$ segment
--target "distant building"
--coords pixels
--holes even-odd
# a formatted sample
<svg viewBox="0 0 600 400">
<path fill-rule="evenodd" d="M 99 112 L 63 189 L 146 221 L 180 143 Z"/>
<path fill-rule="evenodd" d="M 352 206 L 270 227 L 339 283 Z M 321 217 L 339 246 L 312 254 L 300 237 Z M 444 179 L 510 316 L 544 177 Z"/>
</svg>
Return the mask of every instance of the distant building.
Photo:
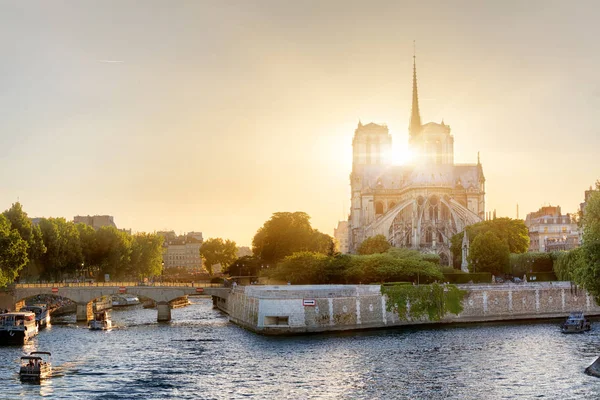
<svg viewBox="0 0 600 400">
<path fill-rule="evenodd" d="M 237 258 L 240 258 L 246 256 L 252 256 L 253 254 L 251 249 L 247 246 L 238 246 L 237 249 Z"/>
<path fill-rule="evenodd" d="M 337 241 L 339 245 L 339 252 L 345 254 L 349 253 L 349 240 L 348 225 L 348 221 L 339 221 L 337 228 L 334 228 L 334 237 Z"/>
<path fill-rule="evenodd" d="M 536 252 L 547 252 L 563 250 L 570 250 L 579 246 L 579 238 L 578 227 L 576 219 L 573 215 L 569 214 L 562 215 L 560 206 L 543 206 L 538 211 L 527 214 L 525 224 L 529 231 L 530 244 L 529 251 Z"/>
<path fill-rule="evenodd" d="M 203 266 L 200 254 L 200 248 L 203 241 L 201 232 L 190 232 L 185 235 L 178 236 L 172 231 L 161 231 L 156 233 L 164 237 L 163 248 L 163 256 L 164 268 L 184 267 L 188 270 L 200 272 Z"/>
<path fill-rule="evenodd" d="M 40 221 L 45 218 L 41 217 L 33 217 L 35 218 L 30 218 L 30 220 L 33 226 L 34 225 L 39 225 Z"/>
<path fill-rule="evenodd" d="M 105 226 L 111 226 L 117 228 L 116 224 L 114 222 L 114 217 L 107 215 L 97 215 L 91 216 L 75 216 L 73 222 L 77 224 L 78 223 L 82 223 L 92 227 L 97 230 Z"/>
</svg>

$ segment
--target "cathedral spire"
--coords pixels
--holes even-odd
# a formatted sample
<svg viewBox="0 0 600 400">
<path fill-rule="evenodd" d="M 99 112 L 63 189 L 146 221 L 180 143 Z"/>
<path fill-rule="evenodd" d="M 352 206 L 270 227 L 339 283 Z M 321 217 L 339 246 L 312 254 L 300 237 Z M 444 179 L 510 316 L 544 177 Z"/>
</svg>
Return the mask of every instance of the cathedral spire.
<svg viewBox="0 0 600 400">
<path fill-rule="evenodd" d="M 409 132 L 410 136 L 414 136 L 420 133 L 421 127 L 421 119 L 419 110 L 418 97 L 417 83 L 416 66 L 416 56 L 415 41 L 413 41 L 413 80 L 412 103 L 412 109 L 409 128 Z"/>
</svg>

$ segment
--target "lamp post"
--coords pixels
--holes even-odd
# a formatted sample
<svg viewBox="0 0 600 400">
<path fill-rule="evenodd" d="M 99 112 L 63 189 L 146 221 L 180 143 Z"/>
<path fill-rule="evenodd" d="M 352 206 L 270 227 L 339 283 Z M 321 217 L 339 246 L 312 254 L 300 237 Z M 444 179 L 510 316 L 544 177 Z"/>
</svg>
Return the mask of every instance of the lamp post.
<svg viewBox="0 0 600 400">
<path fill-rule="evenodd" d="M 165 260 L 161 261 L 161 284 L 164 283 L 164 261 Z"/>
<path fill-rule="evenodd" d="M 82 281 L 85 281 L 84 268 L 84 262 L 82 262 L 81 265 L 81 272 L 80 276 Z"/>
</svg>

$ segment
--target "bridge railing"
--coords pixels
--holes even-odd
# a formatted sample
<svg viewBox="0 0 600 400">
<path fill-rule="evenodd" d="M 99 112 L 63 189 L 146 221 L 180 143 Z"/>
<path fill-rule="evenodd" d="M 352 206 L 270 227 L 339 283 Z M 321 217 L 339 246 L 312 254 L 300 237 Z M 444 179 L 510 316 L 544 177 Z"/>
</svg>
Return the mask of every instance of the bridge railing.
<svg viewBox="0 0 600 400">
<path fill-rule="evenodd" d="M 84 282 L 58 282 L 54 283 L 31 283 L 15 284 L 14 288 L 47 288 L 70 287 L 87 287 L 85 288 L 94 287 L 175 287 L 206 288 L 213 288 L 223 287 L 223 285 L 218 283 L 194 282 L 154 282 L 150 283 L 136 282 L 92 282 L 88 283 Z"/>
</svg>

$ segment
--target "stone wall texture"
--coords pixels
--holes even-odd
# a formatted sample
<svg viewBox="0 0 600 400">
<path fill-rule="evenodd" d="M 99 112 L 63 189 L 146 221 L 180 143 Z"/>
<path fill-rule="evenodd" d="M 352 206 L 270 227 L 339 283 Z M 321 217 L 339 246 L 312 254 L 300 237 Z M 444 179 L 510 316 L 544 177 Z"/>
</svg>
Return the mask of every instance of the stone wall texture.
<svg viewBox="0 0 600 400">
<path fill-rule="evenodd" d="M 284 285 L 280 286 L 239 286 L 234 289 L 207 292 L 215 297 L 215 305 L 229 314 L 231 321 L 248 329 L 265 334 L 283 334 L 363 329 L 432 323 L 427 319 L 407 320 L 386 309 L 387 296 L 382 296 L 378 285 Z M 586 292 L 573 286 L 568 282 L 483 285 L 457 285 L 468 293 L 463 301 L 463 312 L 458 315 L 448 314 L 442 320 L 433 323 L 453 323 L 553 318 L 566 317 L 571 311 L 582 311 L 587 315 L 600 315 L 600 308 Z"/>
</svg>

